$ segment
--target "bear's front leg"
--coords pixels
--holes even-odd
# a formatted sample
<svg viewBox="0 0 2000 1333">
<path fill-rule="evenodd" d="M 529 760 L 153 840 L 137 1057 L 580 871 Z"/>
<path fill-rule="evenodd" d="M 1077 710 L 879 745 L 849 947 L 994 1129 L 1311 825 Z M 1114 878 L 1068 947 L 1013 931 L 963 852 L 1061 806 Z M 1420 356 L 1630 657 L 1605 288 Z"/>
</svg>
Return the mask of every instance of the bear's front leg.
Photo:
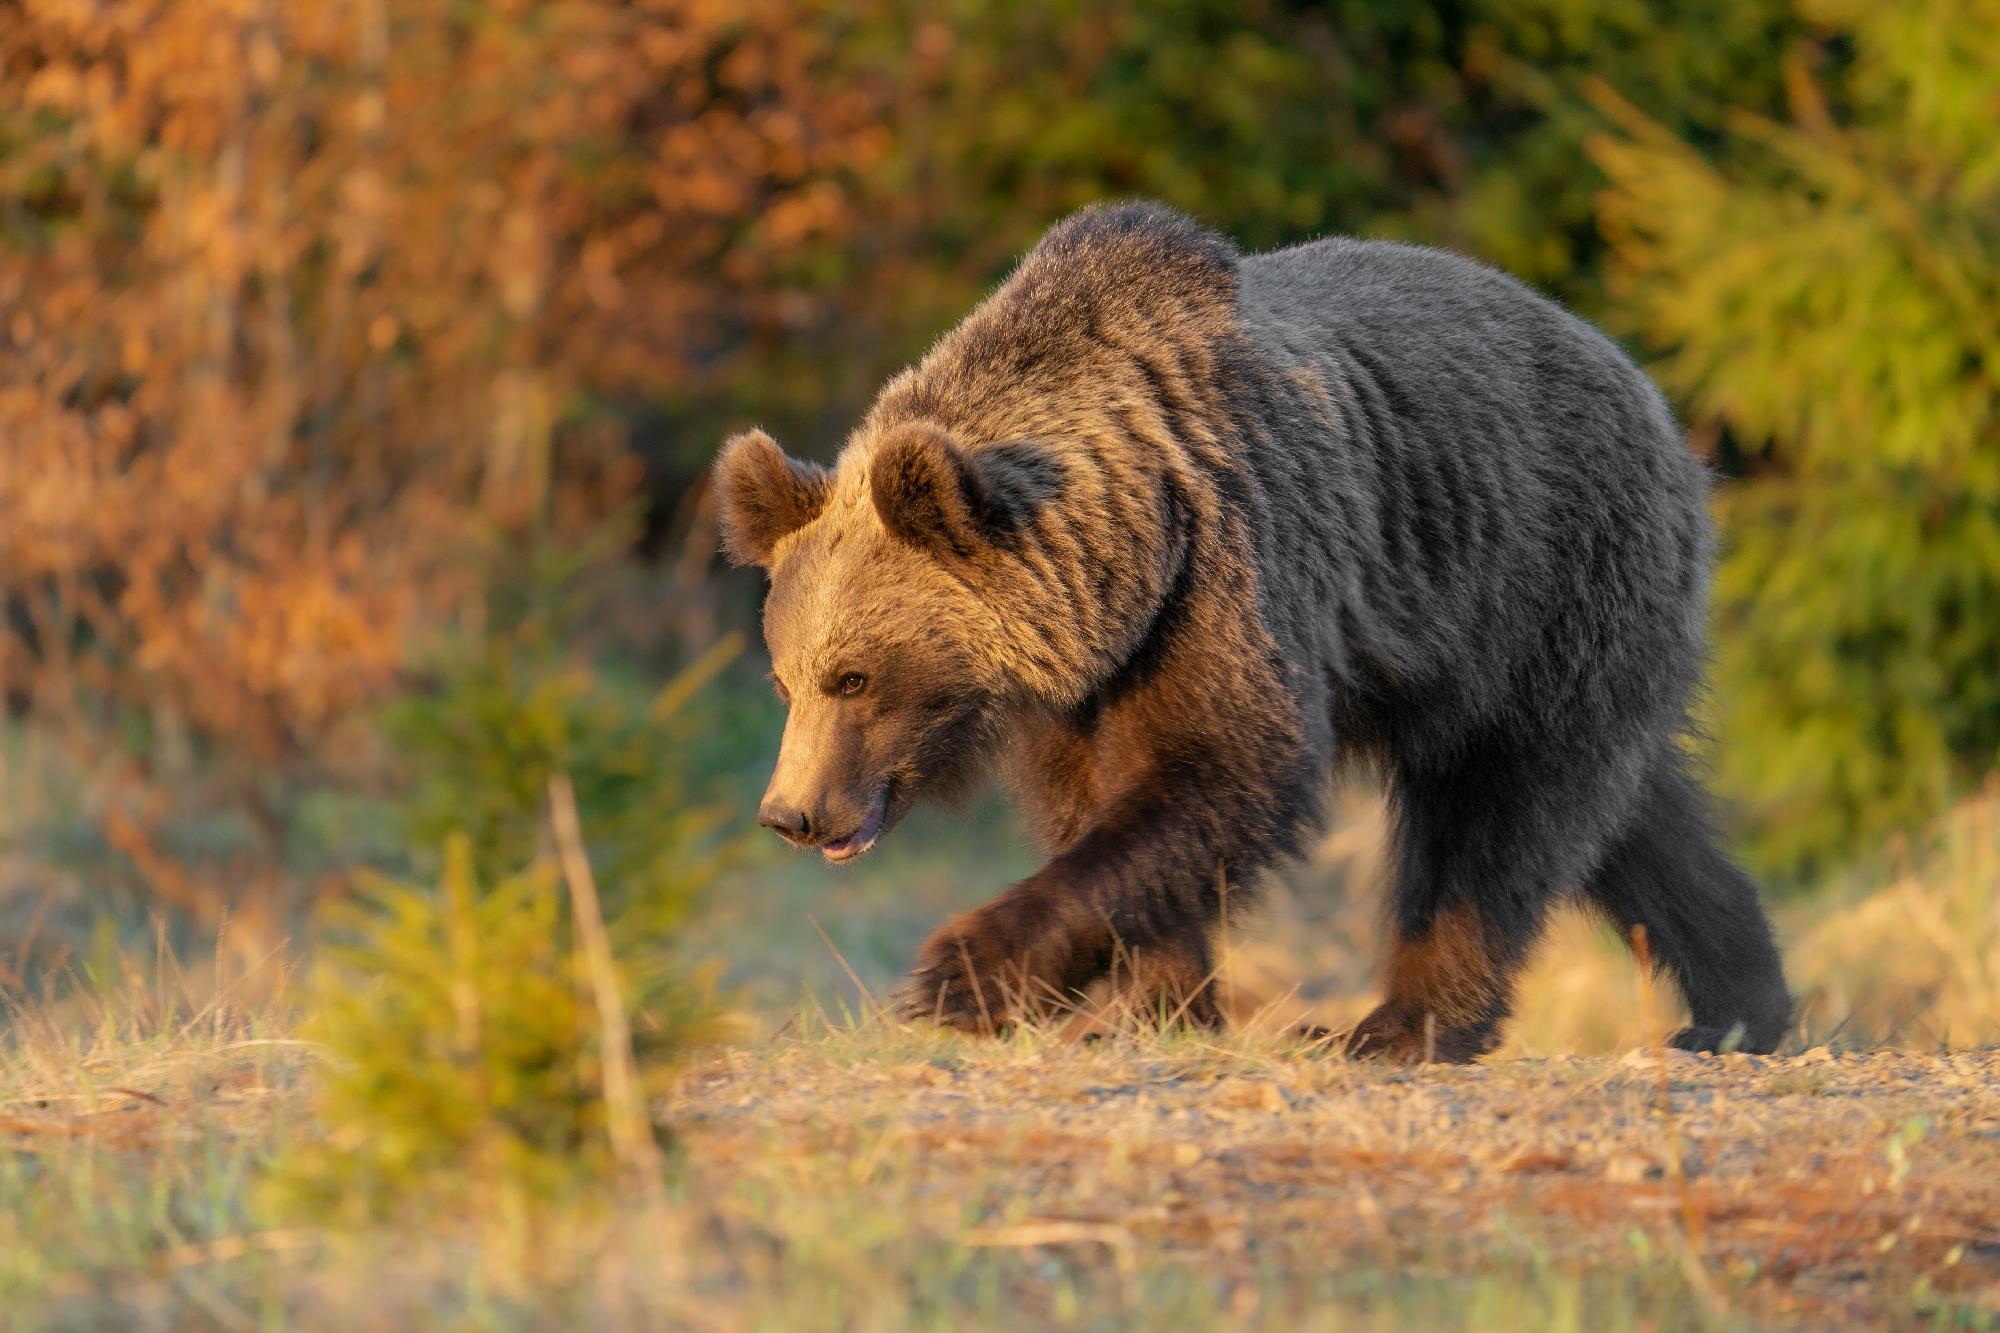
<svg viewBox="0 0 2000 1333">
<path fill-rule="evenodd" d="M 990 1035 L 1005 1031 L 1017 1020 L 1043 1017 L 1075 1004 L 1083 990 L 1101 977 L 1110 979 L 1115 1004 L 1142 1022 L 1210 1028 L 1223 1026 L 1206 925 L 1191 921 L 1185 935 L 1125 941 L 1108 918 L 1077 897 L 1062 897 L 1032 879 L 984 906 L 954 917 L 931 934 L 898 1001 L 905 1019 L 929 1019 L 973 1034 Z"/>
<path fill-rule="evenodd" d="M 1076 1002 L 1080 992 L 1100 978 L 1109 978 L 1120 1005 L 1153 1021 L 1212 1027 L 1222 1023 L 1212 966 L 1211 938 L 1221 919 L 1226 874 L 1241 893 L 1281 846 L 1282 818 L 1217 795 L 1245 788 L 1230 783 L 1184 784 L 1188 799 L 1174 801 L 1175 783 L 1145 783 L 1141 797 L 1102 813 L 1097 826 L 1040 871 L 987 904 L 944 923 L 923 946 L 914 972 L 898 999 L 904 1017 L 937 1021 L 970 1032 L 996 1034 L 1021 1018 L 1039 1017 Z"/>
<path fill-rule="evenodd" d="M 1061 1007 L 1108 969 L 1112 950 L 1109 925 L 1095 918 L 1087 902 L 1038 877 L 1021 883 L 985 905 L 952 918 L 934 931 L 920 950 L 916 966 L 898 999 L 904 1018 L 929 1019 L 968 1032 L 990 1035 L 1006 1030 L 1017 1019 L 1042 1015 Z"/>
<path fill-rule="evenodd" d="M 1226 1025 L 1219 1003 L 1220 984 L 1207 931 L 1202 931 L 1164 945 L 1120 951 L 1109 971 L 1115 1012 L 1145 1024 L 1218 1030 Z"/>
</svg>

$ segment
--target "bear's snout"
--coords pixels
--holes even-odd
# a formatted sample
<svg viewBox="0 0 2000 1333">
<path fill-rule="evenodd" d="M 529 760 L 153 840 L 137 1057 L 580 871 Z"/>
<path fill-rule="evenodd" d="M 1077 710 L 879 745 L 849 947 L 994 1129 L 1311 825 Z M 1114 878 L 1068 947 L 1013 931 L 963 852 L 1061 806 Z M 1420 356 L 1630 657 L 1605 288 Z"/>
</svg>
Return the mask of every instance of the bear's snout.
<svg viewBox="0 0 2000 1333">
<path fill-rule="evenodd" d="M 807 811 L 792 803 L 767 797 L 759 808 L 758 823 L 791 841 L 810 846 L 814 835 L 813 821 Z"/>
<path fill-rule="evenodd" d="M 870 850 L 884 830 L 887 820 L 891 798 L 891 783 L 878 787 L 851 819 L 829 814 L 824 806 L 808 809 L 768 795 L 759 809 L 758 822 L 800 848 L 817 848 L 831 863 L 850 861 Z"/>
</svg>

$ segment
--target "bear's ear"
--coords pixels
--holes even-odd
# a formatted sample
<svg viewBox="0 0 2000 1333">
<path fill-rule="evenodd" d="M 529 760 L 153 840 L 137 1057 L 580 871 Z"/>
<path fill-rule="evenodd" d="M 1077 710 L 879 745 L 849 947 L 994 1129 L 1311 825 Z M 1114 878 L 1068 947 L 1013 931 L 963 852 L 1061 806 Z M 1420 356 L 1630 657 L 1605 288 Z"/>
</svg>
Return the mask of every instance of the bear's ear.
<svg viewBox="0 0 2000 1333">
<path fill-rule="evenodd" d="M 952 440 L 943 427 L 921 420 L 893 427 L 877 446 L 869 465 L 872 499 L 881 520 L 891 534 L 912 545 L 940 555 L 969 555 L 988 534 L 992 498 L 976 465 Z"/>
<path fill-rule="evenodd" d="M 832 477 L 819 465 L 792 459 L 765 433 L 754 428 L 728 439 L 714 467 L 722 551 L 734 564 L 769 566 L 774 548 L 782 538 L 813 520 L 825 505 Z"/>
</svg>

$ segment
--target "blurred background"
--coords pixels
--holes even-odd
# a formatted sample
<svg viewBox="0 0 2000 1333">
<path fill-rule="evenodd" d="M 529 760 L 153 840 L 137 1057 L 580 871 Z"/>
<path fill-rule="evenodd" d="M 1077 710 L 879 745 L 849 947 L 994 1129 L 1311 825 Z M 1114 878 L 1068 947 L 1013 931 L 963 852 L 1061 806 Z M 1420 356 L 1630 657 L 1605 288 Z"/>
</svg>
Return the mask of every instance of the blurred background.
<svg viewBox="0 0 2000 1333">
<path fill-rule="evenodd" d="M 779 0 L 20 0 L 0 18 L 0 988 L 31 992 L 154 947 L 249 963 L 306 934 L 363 867 L 427 877 L 452 832 L 469 832 L 495 876 L 537 853 L 532 818 L 551 773 L 572 774 L 613 908 L 716 967 L 744 1007 L 772 1016 L 840 975 L 820 928 L 872 987 L 891 979 L 930 924 L 1033 864 L 999 806 L 915 819 L 854 874 L 835 875 L 749 835 L 783 717 L 761 680 L 757 577 L 718 564 L 704 469 L 726 432 L 759 423 L 801 455 L 829 459 L 879 383 L 964 313 L 1051 221 L 1088 201 L 1140 194 L 1194 213 L 1254 250 L 1340 231 L 1438 244 L 1501 266 L 1613 331 L 1660 380 L 1719 479 L 1712 757 L 1736 842 L 1769 887 L 1820 1013 L 1850 1017 L 1861 977 L 1895 964 L 1871 1022 L 1942 1040 L 2000 1015 L 2000 803 L 1984 785 L 2000 758 L 2000 14 L 1994 0 L 1517 0 L 1262 2 Z M 1340 1009 L 1367 989 L 1378 803 L 1356 792 L 1323 849 L 1293 870 L 1238 956 L 1248 994 Z M 1589 1033 L 1529 1025 L 1521 1042 L 1588 1041 Z"/>
</svg>

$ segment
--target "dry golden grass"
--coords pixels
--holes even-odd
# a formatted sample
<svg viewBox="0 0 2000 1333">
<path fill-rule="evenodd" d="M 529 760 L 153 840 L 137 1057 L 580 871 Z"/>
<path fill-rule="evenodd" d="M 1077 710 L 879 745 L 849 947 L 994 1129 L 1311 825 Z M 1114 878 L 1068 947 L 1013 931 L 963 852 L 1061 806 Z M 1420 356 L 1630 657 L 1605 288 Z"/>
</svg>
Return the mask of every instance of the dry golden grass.
<svg viewBox="0 0 2000 1333">
<path fill-rule="evenodd" d="M 1512 1059 L 1477 1068 L 1382 1069 L 1247 1034 L 1220 1038 L 1126 1030 L 1086 1043 L 1038 1030 L 998 1043 L 872 1021 L 846 1030 L 808 1029 L 705 1058 L 658 1111 L 677 1134 L 678 1182 L 667 1201 L 594 1197 L 540 1219 L 418 1218 L 360 1233 L 268 1214 L 256 1189 L 262 1167 L 310 1125 L 310 1054 L 242 1024 L 116 1028 L 64 1052 L 40 1037 L 32 1061 L 10 1049 L 0 1113 L 0 1319 L 10 1326 L 637 1326 L 708 1328 L 1110 1327 L 1505 1328 L 1990 1325 L 2000 1316 L 2000 1054 L 1814 1053 L 1791 1059 L 1661 1057 Z"/>
<path fill-rule="evenodd" d="M 1122 1036 L 1084 1045 L 1034 1033 L 1000 1044 L 870 1030 L 791 1039 L 718 1057 L 688 1079 L 669 1112 L 684 1134 L 694 1192 L 711 1199 L 849 1199 L 860 1212 L 887 1211 L 942 1241 L 1061 1257 L 1111 1275 L 1165 1255 L 1196 1268 L 1238 1314 L 1289 1317 L 1289 1308 L 1264 1309 L 1270 1273 L 1370 1272 L 1447 1279 L 1505 1272 L 1528 1256 L 1562 1273 L 1631 1273 L 1664 1264 L 1692 1322 L 1893 1323 L 1943 1309 L 2000 1317 L 2000 1054 L 1813 1053 L 1794 1059 L 1639 1055 L 1616 1059 L 1503 1060 L 1471 1069 L 1395 1070 L 1312 1055 L 1268 1039 Z"/>
<path fill-rule="evenodd" d="M 1961 1047 L 2000 1042 L 2000 779 L 1994 780 L 1980 799 L 1965 804 L 1944 820 L 1914 856 L 1898 855 L 1901 865 L 1891 883 L 1800 927 L 1791 950 L 1791 964 L 1808 990 L 1807 1023 L 1822 1030 L 1837 1028 L 1875 1040 L 1897 1039 L 1934 1046 Z"/>
<path fill-rule="evenodd" d="M 1912 848 L 1886 887 L 1783 916 L 1803 1005 L 1797 1053 L 1781 1058 L 1660 1055 L 1649 1044 L 1675 1020 L 1613 940 L 1584 928 L 1555 937 L 1528 988 L 1510 1049 L 1481 1068 L 1391 1069 L 1349 1062 L 1285 1036 L 1300 1015 L 1337 1023 L 1366 1001 L 1371 924 L 1365 903 L 1301 930 L 1284 903 L 1226 958 L 1239 1028 L 1226 1036 L 1155 1032 L 1129 1015 L 1095 1010 L 997 1043 L 886 1022 L 864 992 L 839 1023 L 812 1006 L 763 1040 L 714 1051 L 654 1111 L 676 1134 L 676 1184 L 667 1196 L 586 1192 L 543 1217 L 415 1217 L 358 1232 L 275 1210 L 261 1181 L 292 1142 L 312 1133 L 314 1051 L 295 1039 L 280 984 L 254 1007 L 237 1001 L 256 986 L 129 980 L 115 999 L 10 1007 L 0 1041 L 0 1327 L 614 1327 L 903 1329 L 913 1327 L 1598 1328 L 2000 1326 L 2000 915 L 2000 793 L 1988 793 Z M 1371 855 L 1365 819 L 1332 842 L 1325 863 Z"/>
</svg>

